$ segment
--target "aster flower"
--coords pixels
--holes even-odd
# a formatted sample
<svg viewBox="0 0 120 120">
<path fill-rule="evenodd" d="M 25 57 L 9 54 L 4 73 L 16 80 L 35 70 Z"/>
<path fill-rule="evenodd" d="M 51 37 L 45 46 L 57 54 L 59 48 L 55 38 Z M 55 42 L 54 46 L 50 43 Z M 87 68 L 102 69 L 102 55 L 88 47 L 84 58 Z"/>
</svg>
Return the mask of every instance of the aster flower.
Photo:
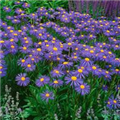
<svg viewBox="0 0 120 120">
<path fill-rule="evenodd" d="M 37 19 L 37 17 L 38 17 L 36 13 L 33 13 L 28 16 L 32 19 Z"/>
<path fill-rule="evenodd" d="M 83 60 L 81 60 L 81 65 L 83 66 L 87 66 L 85 67 L 90 66 L 94 63 L 89 59 L 91 58 L 86 58 Z"/>
<path fill-rule="evenodd" d="M 101 74 L 99 70 L 99 67 L 97 65 L 93 65 L 87 68 L 88 70 L 88 71 L 92 72 L 93 76 L 94 75 L 100 76 Z"/>
<path fill-rule="evenodd" d="M 30 7 L 30 3 L 29 5 L 26 1 L 22 6 L 24 8 L 29 8 Z"/>
<path fill-rule="evenodd" d="M 13 18 L 12 23 L 17 24 L 21 22 L 19 19 L 14 19 Z"/>
<path fill-rule="evenodd" d="M 60 62 L 59 67 L 63 69 L 65 68 L 69 68 L 74 64 L 71 62 L 65 61 L 61 63 Z"/>
<path fill-rule="evenodd" d="M 49 83 L 50 79 L 48 76 L 40 76 L 36 81 L 36 86 L 41 87 L 39 86 L 44 86 L 44 85 Z"/>
<path fill-rule="evenodd" d="M 5 6 L 5 7 L 2 8 L 7 12 L 10 12 L 12 10 L 10 8 Z"/>
<path fill-rule="evenodd" d="M 0 76 L 2 77 L 6 76 L 6 70 L 2 69 L 0 69 Z"/>
<path fill-rule="evenodd" d="M 25 66 L 26 64 L 26 58 L 20 58 L 17 63 L 19 64 L 17 65 Z"/>
<path fill-rule="evenodd" d="M 54 68 L 51 72 L 52 77 L 60 77 L 64 75 L 64 73 L 58 68 Z"/>
<path fill-rule="evenodd" d="M 80 78 L 86 78 L 84 77 L 88 75 L 88 73 L 87 69 L 83 66 L 79 66 L 75 72 L 74 70 L 74 74 Z"/>
<path fill-rule="evenodd" d="M 18 8 L 16 10 L 15 8 L 15 13 L 20 14 L 24 13 L 24 11 L 22 9 Z"/>
<path fill-rule="evenodd" d="M 22 74 L 18 74 L 16 78 L 17 84 L 20 86 L 27 86 L 30 82 L 29 76 L 28 78 L 26 74 L 27 73 L 20 73 Z"/>
<path fill-rule="evenodd" d="M 55 78 L 52 82 L 51 84 L 50 82 L 50 85 L 56 88 L 57 87 L 59 87 L 63 85 L 63 81 L 59 79 L 56 80 Z"/>
<path fill-rule="evenodd" d="M 25 63 L 24 67 L 26 71 L 34 71 L 36 66 L 33 64 L 26 62 L 26 65 Z"/>
<path fill-rule="evenodd" d="M 41 99 L 44 100 L 47 102 L 50 100 L 53 100 L 54 99 L 54 95 L 53 92 L 48 91 L 45 91 L 39 95 L 43 98 Z"/>
<path fill-rule="evenodd" d="M 74 74 L 73 73 L 69 74 L 69 75 L 65 77 L 66 83 L 67 84 L 71 83 L 70 84 L 70 86 L 75 86 L 79 85 L 82 80 L 83 79 L 81 79 Z"/>
<path fill-rule="evenodd" d="M 116 85 L 116 91 L 119 91 L 120 89 L 120 84 Z"/>
<path fill-rule="evenodd" d="M 88 83 L 83 83 L 81 80 L 80 84 L 75 87 L 75 90 L 82 95 L 88 94 L 90 90 L 90 86 L 88 85 L 86 84 Z"/>
<path fill-rule="evenodd" d="M 17 1 L 15 1 L 14 3 L 15 5 L 19 5 L 23 2 Z"/>
<path fill-rule="evenodd" d="M 108 91 L 108 86 L 104 85 L 103 84 L 102 88 L 104 91 Z"/>
<path fill-rule="evenodd" d="M 107 107 L 111 109 L 113 108 L 114 109 L 120 108 L 120 102 L 118 98 L 114 98 L 114 96 L 112 96 L 108 99 L 107 103 Z"/>
</svg>

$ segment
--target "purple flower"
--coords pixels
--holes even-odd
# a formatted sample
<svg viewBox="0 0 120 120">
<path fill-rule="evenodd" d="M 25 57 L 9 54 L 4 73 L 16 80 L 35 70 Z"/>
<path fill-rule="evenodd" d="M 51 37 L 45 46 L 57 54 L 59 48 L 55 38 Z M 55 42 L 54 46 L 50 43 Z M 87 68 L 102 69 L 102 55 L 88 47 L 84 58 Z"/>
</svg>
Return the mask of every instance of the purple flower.
<svg viewBox="0 0 120 120">
<path fill-rule="evenodd" d="M 107 103 L 107 107 L 111 109 L 113 108 L 114 109 L 120 108 L 120 102 L 118 98 L 114 98 L 114 96 L 112 96 L 108 99 Z"/>
<path fill-rule="evenodd" d="M 31 5 L 25 2 L 22 6 L 24 8 L 29 8 L 30 6 Z"/>
<path fill-rule="evenodd" d="M 19 8 L 18 8 L 14 11 L 18 14 L 21 14 L 25 12 L 21 9 Z"/>
<path fill-rule="evenodd" d="M 108 86 L 104 85 L 103 84 L 102 88 L 105 92 L 106 91 L 108 90 Z"/>
<path fill-rule="evenodd" d="M 18 5 L 19 5 L 23 2 L 17 1 L 13 4 Z"/>
<path fill-rule="evenodd" d="M 14 19 L 13 18 L 12 23 L 16 24 L 20 23 L 20 20 L 18 19 Z"/>
<path fill-rule="evenodd" d="M 60 69 L 61 67 L 62 69 L 71 67 L 73 64 L 72 62 L 65 61 L 59 64 Z"/>
<path fill-rule="evenodd" d="M 0 76 L 3 77 L 6 75 L 6 69 L 7 69 L 5 65 L 5 64 L 0 61 L 1 62 L 0 65 Z M 3 62 L 4 62 L 4 61 L 3 60 Z"/>
<path fill-rule="evenodd" d="M 75 74 L 72 73 L 70 74 L 69 75 L 65 77 L 66 83 L 67 84 L 71 83 L 70 84 L 70 86 L 75 86 L 79 85 L 82 80 L 83 79 L 78 78 Z"/>
<path fill-rule="evenodd" d="M 116 91 L 119 91 L 120 89 L 120 85 L 119 83 L 116 87 Z"/>
<path fill-rule="evenodd" d="M 73 72 L 77 75 L 75 76 L 78 76 L 80 78 L 86 78 L 84 77 L 88 75 L 88 72 L 85 67 L 81 66 L 76 69 L 78 70 Z"/>
<path fill-rule="evenodd" d="M 94 63 L 91 61 L 90 62 L 90 58 L 86 58 L 83 60 L 81 60 L 81 65 L 83 66 L 87 66 L 85 67 L 90 66 Z"/>
<path fill-rule="evenodd" d="M 75 90 L 82 95 L 88 94 L 90 90 L 90 86 L 88 85 L 87 84 L 87 83 L 80 82 L 80 84 L 75 87 Z"/>
<path fill-rule="evenodd" d="M 12 10 L 10 8 L 5 6 L 5 7 L 2 8 L 7 12 L 10 12 Z"/>
<path fill-rule="evenodd" d="M 59 87 L 63 85 L 63 81 L 58 79 L 57 81 L 55 78 L 55 81 L 54 79 L 52 83 L 49 84 L 54 87 Z"/>
<path fill-rule="evenodd" d="M 54 68 L 51 72 L 52 77 L 60 77 L 64 75 L 64 73 L 58 68 Z"/>
<path fill-rule="evenodd" d="M 26 74 L 27 73 L 23 73 L 19 74 L 16 78 L 17 84 L 20 86 L 27 86 L 30 82 L 29 76 L 28 78 Z"/>
<path fill-rule="evenodd" d="M 35 69 L 35 65 L 30 63 L 25 62 L 27 63 L 24 65 L 26 71 L 34 71 Z"/>
<path fill-rule="evenodd" d="M 17 65 L 25 66 L 26 62 L 26 58 L 22 58 L 24 59 L 20 58 L 17 63 L 19 64 Z"/>
<path fill-rule="evenodd" d="M 44 92 L 39 95 L 43 98 L 41 99 L 44 100 L 47 102 L 51 99 L 52 101 L 54 99 L 54 95 L 53 92 L 47 91 Z"/>
<path fill-rule="evenodd" d="M 50 79 L 48 76 L 40 76 L 36 81 L 36 86 L 41 87 L 39 86 L 44 86 L 44 85 L 49 83 Z"/>
</svg>

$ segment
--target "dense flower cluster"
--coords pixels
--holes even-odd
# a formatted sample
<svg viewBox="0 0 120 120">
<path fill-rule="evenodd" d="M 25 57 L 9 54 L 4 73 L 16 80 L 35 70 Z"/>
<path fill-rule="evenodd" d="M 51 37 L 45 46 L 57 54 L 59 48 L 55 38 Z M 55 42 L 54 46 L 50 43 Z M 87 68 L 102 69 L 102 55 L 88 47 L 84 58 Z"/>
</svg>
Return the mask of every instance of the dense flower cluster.
<svg viewBox="0 0 120 120">
<path fill-rule="evenodd" d="M 12 23 L 12 26 L 7 24 L 8 23 L 1 19 L 1 38 L 0 42 L 1 46 L 1 56 L 0 73 L 3 78 L 6 74 L 7 76 L 6 69 L 7 69 L 5 64 L 4 57 L 10 54 L 16 55 L 17 53 L 22 54 L 23 57 L 19 58 L 18 65 L 21 66 L 24 72 L 23 73 L 19 73 L 16 77 L 17 84 L 20 86 L 26 86 L 30 84 L 31 78 L 26 74 L 36 71 L 38 66 L 38 62 L 46 62 L 50 67 L 48 72 L 35 78 L 34 82 L 37 87 L 43 86 L 47 84 L 54 88 L 69 84 L 76 91 L 82 95 L 88 94 L 90 91 L 90 86 L 87 82 L 87 77 L 92 74 L 93 77 L 96 76 L 103 79 L 107 81 L 111 81 L 114 75 L 120 75 L 120 58 L 116 56 L 115 51 L 120 50 L 120 40 L 118 37 L 120 34 L 120 18 L 118 17 L 113 21 L 109 21 L 102 18 L 98 20 L 93 19 L 90 15 L 86 14 L 81 14 L 78 12 L 72 12 L 74 11 L 67 12 L 62 8 L 57 8 L 56 10 L 52 9 L 47 9 L 43 7 L 39 8 L 35 13 L 27 14 L 25 9 L 31 6 L 27 3 L 15 2 L 16 5 L 22 4 L 23 9 L 21 8 L 15 8 L 15 16 L 6 16 L 7 20 Z M 48 101 L 48 99 L 54 99 L 52 92 L 46 91 L 41 94 L 42 98 Z M 2 8 L 7 12 L 12 11 L 7 7 Z M 102 40 L 104 35 L 105 40 L 97 41 L 98 37 L 101 37 Z M 51 33 L 58 34 L 56 35 L 60 37 L 57 37 Z M 105 64 L 101 64 L 102 61 Z M 43 67 L 38 69 L 44 69 Z"/>
</svg>

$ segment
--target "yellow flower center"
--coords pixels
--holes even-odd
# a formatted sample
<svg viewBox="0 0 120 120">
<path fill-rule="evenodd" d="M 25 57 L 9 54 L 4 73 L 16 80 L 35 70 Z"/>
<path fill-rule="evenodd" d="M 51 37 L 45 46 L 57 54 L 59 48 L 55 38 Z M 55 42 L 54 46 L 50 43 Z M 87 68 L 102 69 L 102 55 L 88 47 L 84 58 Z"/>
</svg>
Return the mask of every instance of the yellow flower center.
<svg viewBox="0 0 120 120">
<path fill-rule="evenodd" d="M 118 72 L 119 70 L 120 69 L 116 69 L 114 70 Z"/>
<path fill-rule="evenodd" d="M 96 66 L 92 66 L 92 69 L 95 70 L 97 69 Z"/>
<path fill-rule="evenodd" d="M 11 42 L 15 41 L 13 40 L 15 39 L 10 39 Z"/>
<path fill-rule="evenodd" d="M 101 52 L 104 52 L 104 50 L 101 50 Z"/>
<path fill-rule="evenodd" d="M 68 45 L 72 45 L 72 43 L 68 43 Z"/>
<path fill-rule="evenodd" d="M 78 50 L 78 48 L 75 48 L 75 50 Z"/>
<path fill-rule="evenodd" d="M 40 81 L 43 82 L 44 80 L 44 78 L 41 78 Z"/>
<path fill-rule="evenodd" d="M 32 58 L 31 60 L 34 61 L 36 59 Z"/>
<path fill-rule="evenodd" d="M 37 51 L 41 51 L 41 48 L 37 48 Z"/>
<path fill-rule="evenodd" d="M 1 69 L 4 67 L 0 66 L 0 70 Z"/>
<path fill-rule="evenodd" d="M 41 32 L 39 35 L 40 36 L 42 36 Z"/>
<path fill-rule="evenodd" d="M 25 77 L 21 77 L 21 80 L 24 81 L 25 81 Z"/>
<path fill-rule="evenodd" d="M 93 37 L 93 35 L 90 35 L 90 37 Z"/>
<path fill-rule="evenodd" d="M 107 74 L 110 72 L 106 71 L 106 75 Z"/>
<path fill-rule="evenodd" d="M 22 59 L 21 62 L 24 63 L 25 61 L 26 60 Z"/>
<path fill-rule="evenodd" d="M 77 56 L 74 56 L 74 59 L 77 59 Z"/>
<path fill-rule="evenodd" d="M 85 61 L 89 61 L 90 59 L 89 58 L 85 58 Z"/>
<path fill-rule="evenodd" d="M 10 32 L 13 32 L 13 30 L 10 30 Z"/>
<path fill-rule="evenodd" d="M 30 69 L 31 65 L 30 64 L 27 65 Z"/>
<path fill-rule="evenodd" d="M 38 42 L 39 45 L 43 44 L 41 43 L 43 42 Z"/>
<path fill-rule="evenodd" d="M 84 69 L 84 67 L 81 67 L 81 69 Z"/>
<path fill-rule="evenodd" d="M 11 48 L 15 48 L 15 46 L 13 45 L 11 45 Z"/>
<path fill-rule="evenodd" d="M 90 53 L 94 53 L 94 51 L 92 50 L 90 50 Z"/>
<path fill-rule="evenodd" d="M 110 54 L 112 54 L 112 52 L 107 52 Z"/>
<path fill-rule="evenodd" d="M 53 47 L 53 50 L 56 51 L 58 50 L 57 47 Z"/>
<path fill-rule="evenodd" d="M 77 78 L 76 76 L 72 76 L 71 78 L 74 82 L 75 80 L 76 82 Z"/>
<path fill-rule="evenodd" d="M 112 101 L 115 103 L 117 103 L 117 101 L 115 100 Z"/>
<path fill-rule="evenodd" d="M 29 41 L 25 41 L 25 43 L 29 43 Z"/>
<path fill-rule="evenodd" d="M 63 62 L 64 65 L 68 64 L 68 62 Z"/>
<path fill-rule="evenodd" d="M 59 71 L 58 70 L 54 70 L 55 73 L 59 74 Z"/>
<path fill-rule="evenodd" d="M 14 32 L 14 36 L 17 36 L 19 34 L 15 33 Z"/>
<path fill-rule="evenodd" d="M 23 46 L 23 50 L 26 50 L 28 48 L 24 47 Z"/>
<path fill-rule="evenodd" d="M 107 103 L 110 104 L 109 100 Z"/>
<path fill-rule="evenodd" d="M 111 31 L 107 30 L 106 32 L 109 33 Z"/>
<path fill-rule="evenodd" d="M 56 80 L 53 82 L 56 84 L 58 84 L 58 81 Z"/>
<path fill-rule="evenodd" d="M 51 95 L 48 93 L 47 92 L 45 96 L 48 97 Z"/>
<path fill-rule="evenodd" d="M 48 43 L 46 46 L 47 47 L 49 47 Z"/>
<path fill-rule="evenodd" d="M 2 41 L 1 39 L 0 43 L 4 43 L 3 39 Z"/>
<path fill-rule="evenodd" d="M 84 85 L 80 85 L 80 88 L 83 89 L 86 87 Z"/>
<path fill-rule="evenodd" d="M 116 48 L 120 47 L 118 46 L 120 45 L 115 45 Z"/>
<path fill-rule="evenodd" d="M 103 56 L 103 58 L 106 58 L 106 56 Z"/>
<path fill-rule="evenodd" d="M 84 71 L 82 69 L 78 69 L 78 72 L 81 73 Z"/>
</svg>

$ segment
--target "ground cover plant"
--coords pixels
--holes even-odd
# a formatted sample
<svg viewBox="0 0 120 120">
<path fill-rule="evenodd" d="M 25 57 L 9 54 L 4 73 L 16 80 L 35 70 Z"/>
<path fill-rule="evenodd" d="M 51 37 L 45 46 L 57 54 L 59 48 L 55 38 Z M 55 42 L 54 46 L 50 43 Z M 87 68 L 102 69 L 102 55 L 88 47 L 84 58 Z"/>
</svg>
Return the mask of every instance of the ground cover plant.
<svg viewBox="0 0 120 120">
<path fill-rule="evenodd" d="M 82 14 L 78 12 L 71 11 L 67 11 L 61 7 L 55 7 L 54 9 L 51 7 L 35 7 L 34 11 L 31 6 L 33 5 L 28 2 L 15 1 L 10 3 L 15 7 L 3 6 L 2 11 L 3 16 L 1 18 L 1 32 L 0 30 L 1 37 L 0 42 L 1 46 L 0 55 L 0 70 L 2 89 L 3 90 L 6 84 L 12 88 L 9 91 L 8 86 L 5 91 L 6 93 L 2 92 L 2 104 L 0 110 L 1 119 L 6 120 L 22 119 L 33 120 L 104 120 L 120 120 L 120 90 L 120 21 L 120 17 L 115 17 L 114 20 L 108 20 L 104 17 L 94 19 L 88 14 Z M 19 99 L 17 95 L 16 99 L 11 96 L 16 96 L 16 92 L 19 92 Z M 11 95 L 8 94 L 12 91 Z"/>
</svg>

